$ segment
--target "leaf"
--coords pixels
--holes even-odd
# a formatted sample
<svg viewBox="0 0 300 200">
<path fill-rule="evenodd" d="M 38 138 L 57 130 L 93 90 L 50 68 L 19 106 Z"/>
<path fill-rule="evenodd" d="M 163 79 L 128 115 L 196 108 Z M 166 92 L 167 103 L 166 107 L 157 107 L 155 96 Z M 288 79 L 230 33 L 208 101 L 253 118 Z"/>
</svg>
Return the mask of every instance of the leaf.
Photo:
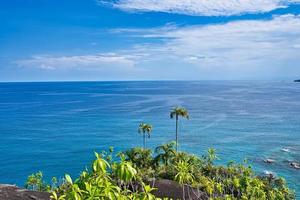
<svg viewBox="0 0 300 200">
<path fill-rule="evenodd" d="M 66 174 L 65 177 L 65 178 L 67 182 L 68 183 L 73 184 L 72 177 L 71 179 L 70 175 Z"/>
</svg>

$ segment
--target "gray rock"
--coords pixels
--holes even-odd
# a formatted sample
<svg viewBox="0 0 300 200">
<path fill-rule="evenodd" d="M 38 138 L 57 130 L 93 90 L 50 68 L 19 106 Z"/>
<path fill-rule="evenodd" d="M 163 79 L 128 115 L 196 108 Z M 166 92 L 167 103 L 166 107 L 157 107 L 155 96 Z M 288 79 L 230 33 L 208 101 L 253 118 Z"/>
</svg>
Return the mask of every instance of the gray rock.
<svg viewBox="0 0 300 200">
<path fill-rule="evenodd" d="M 263 161 L 266 163 L 274 163 L 276 161 L 273 159 L 267 159 Z"/>
<path fill-rule="evenodd" d="M 0 184 L 0 199 L 3 200 L 50 200 L 50 194 L 46 192 L 44 192 L 32 191 L 19 188 L 16 185 Z"/>
<path fill-rule="evenodd" d="M 290 165 L 291 167 L 296 169 L 300 169 L 300 163 L 295 162 L 291 162 Z"/>
</svg>

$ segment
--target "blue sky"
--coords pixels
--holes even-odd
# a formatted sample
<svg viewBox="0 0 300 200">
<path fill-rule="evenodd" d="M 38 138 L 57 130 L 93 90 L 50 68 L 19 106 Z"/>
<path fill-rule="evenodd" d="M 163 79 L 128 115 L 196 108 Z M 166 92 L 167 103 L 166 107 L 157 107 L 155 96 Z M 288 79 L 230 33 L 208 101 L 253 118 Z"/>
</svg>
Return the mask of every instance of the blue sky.
<svg viewBox="0 0 300 200">
<path fill-rule="evenodd" d="M 300 0 L 152 0 L 18 0 L 0 0 L 0 81 L 54 81 L 87 80 L 284 80 L 300 78 Z"/>
</svg>

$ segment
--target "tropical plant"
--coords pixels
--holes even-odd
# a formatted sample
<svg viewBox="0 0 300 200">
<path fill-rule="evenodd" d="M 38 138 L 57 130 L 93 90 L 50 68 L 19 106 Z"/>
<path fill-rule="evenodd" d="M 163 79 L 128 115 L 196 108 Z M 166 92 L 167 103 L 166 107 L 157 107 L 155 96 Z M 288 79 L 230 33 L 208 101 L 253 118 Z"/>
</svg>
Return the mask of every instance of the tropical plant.
<svg viewBox="0 0 300 200">
<path fill-rule="evenodd" d="M 136 148 L 129 150 L 124 153 L 119 153 L 115 159 L 111 158 L 112 154 L 100 153 L 95 153 L 96 158 L 89 169 L 84 170 L 77 179 L 72 179 L 70 175 L 66 175 L 60 182 L 55 178 L 52 182 L 52 186 L 45 183 L 42 179 L 43 176 L 41 172 L 33 174 L 28 177 L 26 187 L 30 189 L 42 191 L 47 191 L 51 190 L 51 200 L 101 200 L 107 199 L 130 200 L 159 200 L 153 193 L 155 189 L 150 186 L 156 178 L 165 178 L 177 181 L 182 187 L 182 198 L 190 199 L 191 194 L 197 195 L 197 199 L 226 200 L 295 200 L 295 193 L 288 188 L 284 179 L 273 177 L 257 176 L 251 168 L 246 162 L 239 164 L 231 162 L 226 166 L 216 166 L 212 163 L 217 158 L 215 149 L 208 150 L 207 154 L 203 159 L 185 152 L 175 152 L 175 142 L 156 147 L 156 157 L 152 157 L 151 150 L 146 149 Z M 153 173 L 146 173 L 144 172 L 152 169 Z"/>
<path fill-rule="evenodd" d="M 97 159 L 93 162 L 92 168 L 94 172 L 95 173 L 106 174 L 107 170 L 107 168 L 111 167 L 110 166 L 108 162 L 100 156 L 100 153 L 99 155 L 96 151 L 95 154 L 95 155 Z"/>
<path fill-rule="evenodd" d="M 134 169 L 130 162 L 123 160 L 120 163 L 116 164 L 115 173 L 117 176 L 118 180 L 120 180 L 122 184 L 123 183 L 127 183 L 133 180 L 136 176 L 137 172 L 135 168 Z"/>
<path fill-rule="evenodd" d="M 175 118 L 176 122 L 176 152 L 178 149 L 178 123 L 179 117 L 183 117 L 184 118 L 189 119 L 189 114 L 187 110 L 183 107 L 178 107 L 178 106 L 173 109 L 172 109 L 170 113 L 170 117 L 171 119 Z"/>
<path fill-rule="evenodd" d="M 47 191 L 51 190 L 51 186 L 46 184 L 43 180 L 43 174 L 40 170 L 39 172 L 31 174 L 30 177 L 29 175 L 25 184 L 25 188 L 27 189 L 41 191 Z"/>
<path fill-rule="evenodd" d="M 149 168 L 152 166 L 153 162 L 152 152 L 150 149 L 136 148 L 132 148 L 124 152 L 125 157 L 126 155 L 126 160 L 132 162 L 137 169 L 142 169 Z"/>
<path fill-rule="evenodd" d="M 123 154 L 119 154 L 121 158 L 121 162 L 116 162 L 111 165 L 99 154 L 95 152 L 96 160 L 93 161 L 91 171 L 85 171 L 80 175 L 78 179 L 73 180 L 70 175 L 65 175 L 64 182 L 58 189 L 52 191 L 51 198 L 53 200 L 82 200 L 113 199 L 128 200 L 126 199 L 138 200 L 143 199 L 148 200 L 157 199 L 151 193 L 154 189 L 147 185 L 146 186 L 143 182 L 139 183 L 143 186 L 143 191 L 134 191 L 133 187 L 129 187 L 129 183 L 136 179 L 136 169 L 134 169 L 130 162 L 126 161 Z"/>
<path fill-rule="evenodd" d="M 177 172 L 177 174 L 175 176 L 175 180 L 179 182 L 178 183 L 182 185 L 183 197 L 184 200 L 185 200 L 185 185 L 187 185 L 192 184 L 194 180 L 194 176 L 191 171 L 191 164 L 189 164 L 185 159 L 183 162 L 183 160 L 176 163 L 175 168 Z"/>
<path fill-rule="evenodd" d="M 207 152 L 207 160 L 208 164 L 212 165 L 214 160 L 218 159 L 218 158 L 216 154 L 216 149 L 212 148 L 209 148 Z"/>
<path fill-rule="evenodd" d="M 150 138 L 150 135 L 152 131 L 152 125 L 150 124 L 144 123 L 142 123 L 139 125 L 138 132 L 143 135 L 143 147 L 145 150 L 146 146 L 146 135 L 147 133 L 147 137 Z"/>
<path fill-rule="evenodd" d="M 150 187 L 152 186 L 146 185 L 143 183 L 142 182 L 143 191 L 140 195 L 140 199 L 143 200 L 153 200 L 158 199 L 151 193 L 157 189 L 155 188 Z"/>
<path fill-rule="evenodd" d="M 172 159 L 176 155 L 175 146 L 175 142 L 169 142 L 171 143 L 164 144 L 157 147 L 156 146 L 155 153 L 157 154 L 154 160 L 156 164 L 159 164 L 159 162 L 165 163 L 163 164 L 167 167 Z"/>
</svg>

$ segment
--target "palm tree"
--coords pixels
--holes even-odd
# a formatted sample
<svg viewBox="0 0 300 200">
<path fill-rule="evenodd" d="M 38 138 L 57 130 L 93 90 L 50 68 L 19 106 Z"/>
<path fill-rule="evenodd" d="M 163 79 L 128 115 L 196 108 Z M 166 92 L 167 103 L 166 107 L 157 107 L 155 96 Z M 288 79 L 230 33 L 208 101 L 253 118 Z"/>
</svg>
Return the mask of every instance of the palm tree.
<svg viewBox="0 0 300 200">
<path fill-rule="evenodd" d="M 176 152 L 178 149 L 178 123 L 179 117 L 183 117 L 184 118 L 189 119 L 189 114 L 187 110 L 183 107 L 177 107 L 179 106 L 175 107 L 172 111 L 171 109 L 170 116 L 170 117 L 172 120 L 175 116 L 176 122 Z"/>
<path fill-rule="evenodd" d="M 140 168 L 138 169 L 145 168 L 149 168 L 153 162 L 152 153 L 153 152 L 149 149 L 137 148 L 133 148 L 124 152 L 127 158 L 126 160 L 129 161 L 135 165 L 135 167 Z"/>
<path fill-rule="evenodd" d="M 142 123 L 139 125 L 138 132 L 141 134 L 143 134 L 143 147 L 145 150 L 146 146 L 146 133 L 149 139 L 150 138 L 150 134 L 152 130 L 152 125 L 150 124 Z"/>
<path fill-rule="evenodd" d="M 155 152 L 157 155 L 154 160 L 156 160 L 155 161 L 157 165 L 160 161 L 164 163 L 165 166 L 169 166 L 168 165 L 171 160 L 176 154 L 176 152 L 174 148 L 175 144 L 175 142 L 171 142 L 171 143 L 164 144 L 157 147 L 156 146 Z"/>
</svg>

